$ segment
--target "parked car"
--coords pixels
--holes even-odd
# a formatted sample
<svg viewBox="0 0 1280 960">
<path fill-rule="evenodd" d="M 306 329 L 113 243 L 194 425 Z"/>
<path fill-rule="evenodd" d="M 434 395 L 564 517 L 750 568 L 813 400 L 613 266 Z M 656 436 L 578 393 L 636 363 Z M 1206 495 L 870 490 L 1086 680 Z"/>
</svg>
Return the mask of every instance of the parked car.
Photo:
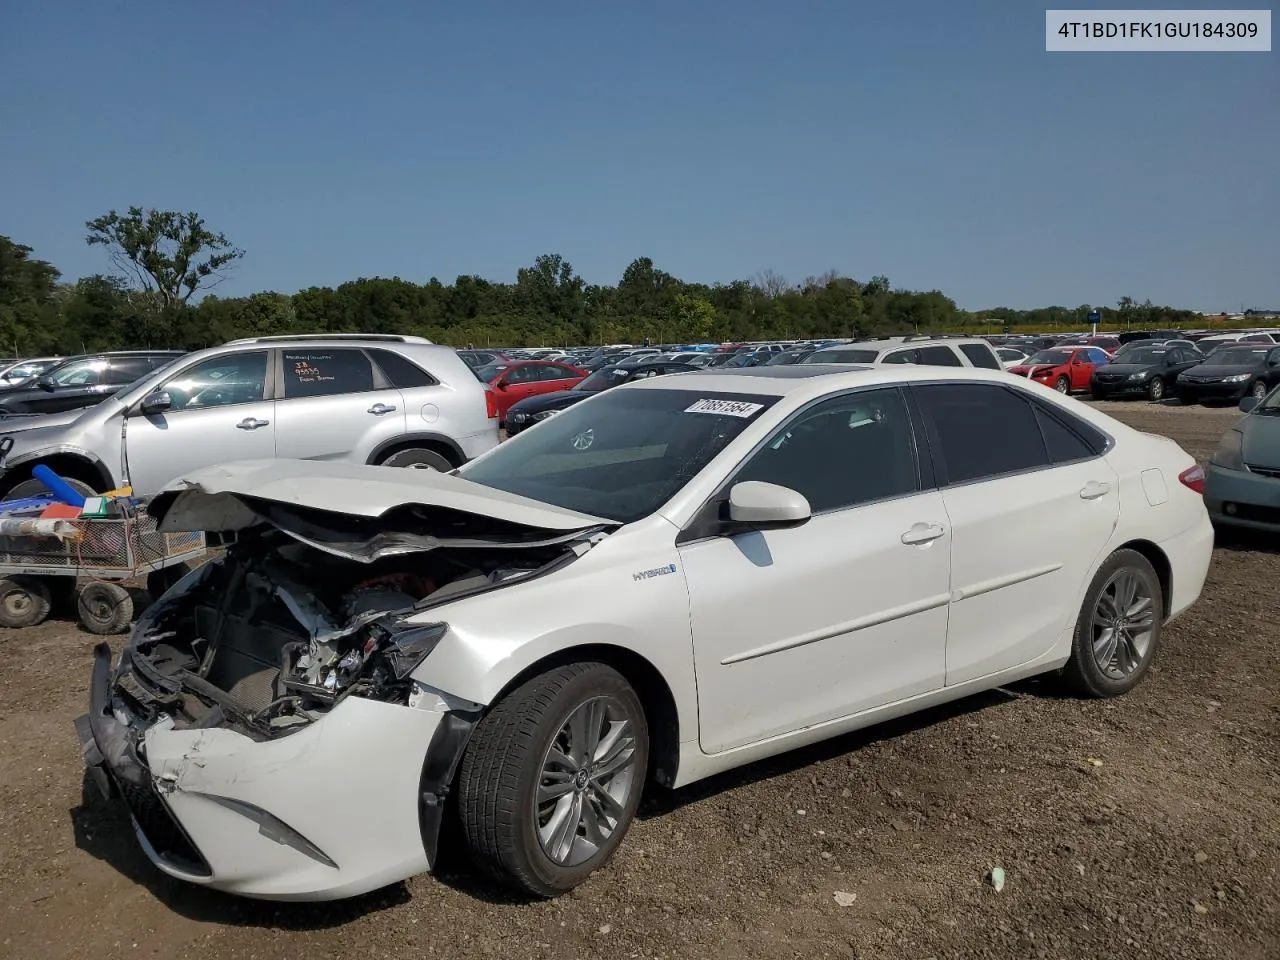
<svg viewBox="0 0 1280 960">
<path fill-rule="evenodd" d="M 488 384 L 494 392 L 500 422 L 505 423 L 506 415 L 511 406 L 523 399 L 545 393 L 557 392 L 568 389 L 588 375 L 584 369 L 553 361 L 531 361 L 501 362 L 476 369 L 474 373 L 481 382 Z"/>
<path fill-rule="evenodd" d="M 999 347 L 994 350 L 1001 364 L 1001 367 L 1006 370 L 1024 363 L 1029 357 L 1028 353 L 1020 349 L 1012 347 Z"/>
<path fill-rule="evenodd" d="M 298 342 L 276 341 L 220 346 L 192 353 L 144 377 L 72 419 L 39 416 L 0 421 L 0 493 L 9 498 L 29 496 L 44 489 L 31 475 L 36 464 L 45 463 L 82 491 L 103 492 L 128 483 L 140 497 L 153 494 L 177 474 L 226 461 L 280 457 L 450 470 L 498 443 L 497 401 L 450 348 L 425 344 L 344 339 L 331 344 L 311 339 Z"/>
<path fill-rule="evenodd" d="M 1179 374 L 1202 362 L 1203 356 L 1192 347 L 1170 347 L 1159 346 L 1132 346 L 1125 349 L 1123 358 L 1095 369 L 1090 381 L 1090 392 L 1093 399 L 1098 400 L 1127 396 L 1144 395 L 1153 401 L 1161 401 L 1175 383 Z"/>
<path fill-rule="evenodd" d="M 184 355 L 184 351 L 119 351 L 70 358 L 47 369 L 36 378 L 0 389 L 0 418 L 20 414 L 37 414 L 54 413 L 93 406 L 144 375 Z"/>
<path fill-rule="evenodd" d="M 675 361 L 651 360 L 645 363 L 632 366 L 617 365 L 600 369 L 566 390 L 529 397 L 512 405 L 507 414 L 506 427 L 508 438 L 605 390 L 650 377 L 698 371 L 698 367 Z"/>
<path fill-rule="evenodd" d="M 1255 345 L 1231 345 L 1221 347 L 1199 363 L 1180 374 L 1176 380 L 1176 394 L 1184 403 L 1198 403 L 1207 400 L 1237 402 L 1245 396 L 1252 396 L 1261 401 L 1280 380 L 1280 347 L 1259 344 Z"/>
<path fill-rule="evenodd" d="M 1009 373 L 1033 380 L 1064 394 L 1088 390 L 1095 370 L 1110 363 L 1110 356 L 1099 347 L 1079 346 L 1075 347 L 1056 347 L 1039 351 L 1027 359 L 1024 363 L 1008 368 Z"/>
<path fill-rule="evenodd" d="M 815 348 L 811 346 L 803 346 L 776 353 L 766 361 L 766 365 L 773 366 L 781 366 L 798 364 L 811 354 L 815 352 Z"/>
<path fill-rule="evenodd" d="M 1239 408 L 1246 414 L 1225 435 L 1210 460 L 1206 472 L 1204 496 L 1206 507 L 1215 525 L 1236 528 L 1249 528 L 1274 534 L 1280 532 L 1280 390 L 1274 390 L 1261 399 L 1251 394 L 1239 401 Z"/>
<path fill-rule="evenodd" d="M 470 367 L 474 369 L 498 363 L 507 362 L 509 359 L 507 355 L 499 351 L 489 350 L 457 350 L 458 356 Z"/>
<path fill-rule="evenodd" d="M 435 866 L 444 817 L 478 862 L 526 893 L 551 897 L 577 886 L 616 852 L 650 781 L 677 788 L 743 764 L 1027 677 L 1058 674 L 1081 695 L 1120 696 L 1140 681 L 1157 654 L 1163 626 L 1198 599 L 1209 564 L 1213 539 L 1195 460 L 1169 440 L 1140 433 L 1097 411 L 989 370 L 896 365 L 854 370 L 798 366 L 653 377 L 595 395 L 449 474 L 406 475 L 349 464 L 289 461 L 230 464 L 186 474 L 149 505 L 162 530 L 256 531 L 181 581 L 145 612 L 115 665 L 106 643 L 95 648 L 89 711 L 76 725 L 91 778 L 129 807 L 144 852 L 160 870 L 186 882 L 273 900 L 351 897 Z"/>
<path fill-rule="evenodd" d="M 986 340 L 974 338 L 893 337 L 884 339 L 849 343 L 812 352 L 800 362 L 804 364 L 823 364 L 827 363 L 856 364 L 884 363 L 1001 369 L 1000 360 Z"/>
</svg>

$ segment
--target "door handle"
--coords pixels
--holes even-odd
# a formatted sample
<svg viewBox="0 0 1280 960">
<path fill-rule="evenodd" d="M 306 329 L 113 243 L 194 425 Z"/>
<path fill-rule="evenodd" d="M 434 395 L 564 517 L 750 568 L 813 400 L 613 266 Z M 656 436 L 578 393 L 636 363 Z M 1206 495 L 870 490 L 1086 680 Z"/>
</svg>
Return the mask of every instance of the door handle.
<svg viewBox="0 0 1280 960">
<path fill-rule="evenodd" d="M 396 411 L 396 406 L 392 405 L 388 405 L 381 403 L 377 403 L 368 409 L 368 413 L 379 416 Z"/>
<path fill-rule="evenodd" d="M 246 418 L 236 425 L 238 429 L 251 430 L 269 425 L 269 421 L 252 418 Z"/>
<path fill-rule="evenodd" d="M 919 521 L 901 536 L 901 543 L 908 545 L 916 545 L 928 543 L 943 536 L 946 530 L 939 524 L 927 524 Z"/>
<path fill-rule="evenodd" d="M 1089 481 L 1080 491 L 1080 498 L 1090 500 L 1097 499 L 1108 493 L 1110 489 L 1110 484 L 1105 482 L 1095 481 Z"/>
</svg>

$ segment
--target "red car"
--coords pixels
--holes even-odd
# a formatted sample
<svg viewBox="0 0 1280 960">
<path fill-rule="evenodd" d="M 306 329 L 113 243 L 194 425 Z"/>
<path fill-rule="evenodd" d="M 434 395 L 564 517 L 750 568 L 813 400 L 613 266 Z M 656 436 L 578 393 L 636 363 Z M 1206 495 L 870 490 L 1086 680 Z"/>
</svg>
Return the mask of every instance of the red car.
<svg viewBox="0 0 1280 960">
<path fill-rule="evenodd" d="M 1095 369 L 1110 362 L 1110 356 L 1101 347 L 1091 346 L 1056 347 L 1038 351 L 1022 364 L 1009 368 L 1008 373 L 1026 377 L 1063 393 L 1089 390 L 1091 377 Z"/>
<path fill-rule="evenodd" d="M 496 402 L 500 423 L 504 422 L 509 408 L 517 402 L 532 396 L 569 389 L 588 375 L 588 371 L 571 365 L 552 361 L 504 361 L 477 368 L 474 372 L 479 379 L 491 387 Z"/>
</svg>

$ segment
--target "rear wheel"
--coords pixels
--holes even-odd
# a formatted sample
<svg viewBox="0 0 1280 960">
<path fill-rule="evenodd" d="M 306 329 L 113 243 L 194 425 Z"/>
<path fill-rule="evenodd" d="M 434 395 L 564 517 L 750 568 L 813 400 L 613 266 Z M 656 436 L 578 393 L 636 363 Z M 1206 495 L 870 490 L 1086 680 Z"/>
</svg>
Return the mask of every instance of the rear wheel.
<svg viewBox="0 0 1280 960">
<path fill-rule="evenodd" d="M 1055 381 L 1055 390 L 1060 393 L 1067 394 L 1070 392 L 1070 383 L 1068 377 L 1062 376 Z"/>
<path fill-rule="evenodd" d="M 1150 382 L 1148 388 L 1149 399 L 1154 402 L 1161 401 L 1165 395 L 1165 385 L 1162 377 L 1154 377 Z"/>
<path fill-rule="evenodd" d="M 562 666 L 529 680 L 499 701 L 477 725 L 461 764 L 458 782 L 458 802 L 463 831 L 475 861 L 498 879 L 537 896 L 554 897 L 578 885 L 610 858 L 632 821 L 639 802 L 648 764 L 648 733 L 644 711 L 636 693 L 624 677 L 606 663 L 590 662 Z"/>
<path fill-rule="evenodd" d="M 424 448 L 409 448 L 392 454 L 381 462 L 381 466 L 417 469 L 425 469 L 446 472 L 453 470 L 454 466 L 447 457 L 436 451 Z"/>
<path fill-rule="evenodd" d="M 48 617 L 52 604 L 51 592 L 47 584 L 39 578 L 27 576 L 0 577 L 0 627 L 19 628 L 37 625 Z"/>
<path fill-rule="evenodd" d="M 1071 656 L 1064 670 L 1064 679 L 1079 694 L 1094 697 L 1111 697 L 1125 693 L 1137 684 L 1149 667 L 1159 643 L 1163 620 L 1164 600 L 1160 581 L 1150 562 L 1141 553 L 1123 548 L 1111 555 L 1098 571 L 1087 593 L 1076 625 Z"/>
<path fill-rule="evenodd" d="M 134 612 L 133 596 L 120 584 L 100 581 L 87 583 L 81 590 L 78 597 L 78 610 L 81 621 L 91 632 L 104 635 L 117 634 L 124 631 L 132 621 Z"/>
</svg>

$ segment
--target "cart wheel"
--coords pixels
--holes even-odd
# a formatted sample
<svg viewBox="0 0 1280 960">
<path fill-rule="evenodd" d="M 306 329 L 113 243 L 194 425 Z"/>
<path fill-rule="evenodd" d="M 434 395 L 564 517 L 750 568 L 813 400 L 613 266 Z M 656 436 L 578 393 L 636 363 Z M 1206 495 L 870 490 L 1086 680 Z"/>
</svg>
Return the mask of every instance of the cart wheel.
<svg viewBox="0 0 1280 960">
<path fill-rule="evenodd" d="M 47 618 L 51 609 L 51 594 L 48 586 L 40 578 L 24 576 L 0 578 L 0 627 L 19 628 L 37 625 Z"/>
<path fill-rule="evenodd" d="M 134 607 L 132 596 L 126 589 L 118 584 L 100 581 L 87 583 L 81 590 L 78 599 L 79 618 L 86 628 L 97 634 L 116 634 L 126 629 L 133 619 Z"/>
<path fill-rule="evenodd" d="M 151 571 L 147 576 L 147 591 L 153 600 L 157 600 L 182 578 L 194 569 L 185 561 L 171 566 Z"/>
</svg>

